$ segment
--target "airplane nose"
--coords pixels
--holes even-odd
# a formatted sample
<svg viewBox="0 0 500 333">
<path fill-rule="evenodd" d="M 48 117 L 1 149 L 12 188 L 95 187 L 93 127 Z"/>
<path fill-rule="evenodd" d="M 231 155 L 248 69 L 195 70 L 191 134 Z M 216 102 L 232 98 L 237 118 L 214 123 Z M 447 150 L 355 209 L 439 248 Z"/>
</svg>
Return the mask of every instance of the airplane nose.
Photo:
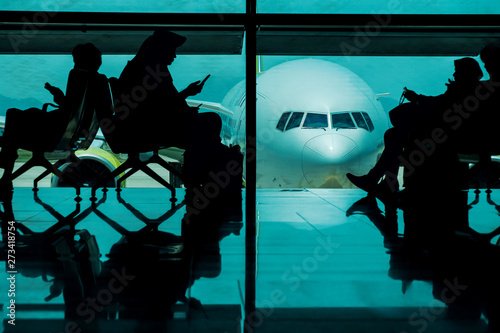
<svg viewBox="0 0 500 333">
<path fill-rule="evenodd" d="M 349 137 L 339 134 L 325 134 L 313 138 L 306 142 L 303 149 L 302 156 L 302 165 L 304 176 L 309 183 L 314 186 L 320 186 L 332 181 L 332 179 L 345 173 L 344 167 L 349 166 L 350 171 L 359 162 L 354 158 L 357 154 L 358 148 L 357 144 Z"/>
<path fill-rule="evenodd" d="M 306 143 L 303 150 L 303 160 L 314 160 L 320 164 L 337 164 L 344 163 L 350 154 L 351 154 L 356 150 L 357 146 L 355 142 L 347 136 L 334 134 L 325 134 L 313 138 Z"/>
</svg>

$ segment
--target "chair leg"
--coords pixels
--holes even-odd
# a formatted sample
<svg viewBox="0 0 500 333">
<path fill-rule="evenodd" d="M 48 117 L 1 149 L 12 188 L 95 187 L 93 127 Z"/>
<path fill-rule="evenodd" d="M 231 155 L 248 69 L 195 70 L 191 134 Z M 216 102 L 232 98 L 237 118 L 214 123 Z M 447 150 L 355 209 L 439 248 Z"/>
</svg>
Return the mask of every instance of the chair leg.
<svg viewBox="0 0 500 333">
<path fill-rule="evenodd" d="M 32 158 L 25 163 L 18 169 L 12 174 L 12 180 L 16 179 L 30 169 L 36 166 L 38 166 L 37 165 L 36 161 Z"/>
<path fill-rule="evenodd" d="M 170 201 L 174 202 L 177 200 L 175 196 L 175 188 L 161 177 L 155 172 L 145 164 L 141 166 L 140 167 L 141 171 L 142 171 L 155 180 L 159 183 L 167 188 L 171 191 L 171 197 Z"/>
<path fill-rule="evenodd" d="M 34 184 L 33 191 L 36 192 L 38 191 L 38 182 L 43 178 L 49 174 L 53 173 L 62 178 L 64 177 L 61 171 L 56 166 L 51 164 L 42 154 L 38 153 L 34 153 L 33 157 L 24 164 L 17 170 L 12 174 L 12 180 L 17 178 L 32 168 L 38 166 L 45 168 L 44 172 L 34 180 Z M 69 180 L 68 182 L 71 186 L 75 188 L 77 196 L 80 196 L 80 187 Z M 56 164 L 60 165 L 61 159 Z"/>
<path fill-rule="evenodd" d="M 81 193 L 80 187 L 79 185 L 75 183 L 67 177 L 56 167 L 46 160 L 45 159 L 46 163 L 44 162 L 46 169 L 50 171 L 62 179 L 63 179 L 69 184 L 73 187 L 74 187 L 76 191 L 76 195 L 79 197 Z"/>
<path fill-rule="evenodd" d="M 106 188 L 106 184 L 109 180 L 113 179 L 130 168 L 134 168 L 137 162 L 138 161 L 134 158 L 129 158 L 122 164 L 116 169 L 112 172 L 106 177 L 100 180 L 92 187 L 91 196 L 91 201 L 96 201 L 96 195 L 95 195 L 98 188 L 102 187 Z M 119 179 L 118 182 L 120 181 Z"/>
<path fill-rule="evenodd" d="M 140 167 L 136 165 L 135 166 L 130 168 L 130 170 L 121 177 L 118 179 L 116 189 L 118 192 L 121 190 L 121 183 L 134 174 L 141 169 L 140 168 Z M 141 161 L 140 163 L 142 163 Z"/>
<path fill-rule="evenodd" d="M 97 182 L 96 185 L 92 187 L 91 201 L 96 201 L 96 192 L 98 188 L 105 187 L 105 185 L 109 180 L 114 178 L 127 171 L 123 176 L 118 179 L 116 189 L 118 193 L 121 187 L 121 183 L 135 173 L 140 170 L 171 191 L 171 202 L 175 202 L 177 200 L 175 196 L 175 187 L 166 181 L 150 168 L 147 164 L 156 163 L 181 178 L 183 177 L 178 171 L 173 168 L 155 152 L 153 156 L 146 161 L 141 161 L 137 155 L 131 156 L 121 165 L 111 173 L 111 174 Z"/>
<path fill-rule="evenodd" d="M 35 192 L 38 191 L 38 182 L 42 179 L 49 175 L 51 172 L 52 174 L 52 170 L 50 170 L 46 169 L 44 172 L 34 179 L 34 189 L 33 189 Z M 59 160 L 52 166 L 56 169 L 58 169 L 61 165 L 65 163 L 65 162 L 64 158 L 63 160 Z"/>
<path fill-rule="evenodd" d="M 38 191 L 38 182 L 42 179 L 49 175 L 51 172 L 50 170 L 46 170 L 36 178 L 34 179 L 33 186 L 33 191 Z"/>
</svg>

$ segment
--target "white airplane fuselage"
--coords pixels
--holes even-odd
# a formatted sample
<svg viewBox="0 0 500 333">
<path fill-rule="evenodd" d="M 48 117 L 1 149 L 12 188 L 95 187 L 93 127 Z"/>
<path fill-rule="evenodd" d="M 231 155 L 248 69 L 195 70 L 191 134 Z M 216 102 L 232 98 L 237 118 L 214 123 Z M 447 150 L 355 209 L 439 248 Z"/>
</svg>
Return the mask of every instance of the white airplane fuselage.
<svg viewBox="0 0 500 333">
<path fill-rule="evenodd" d="M 349 70 L 337 64 L 327 61 L 312 59 L 301 59 L 280 64 L 259 75 L 257 81 L 257 187 L 262 188 L 270 187 L 293 188 L 316 187 L 341 188 L 353 186 L 345 176 L 348 171 L 358 175 L 367 173 L 375 164 L 383 148 L 383 135 L 389 127 L 389 119 L 371 88 L 359 77 Z M 224 122 L 223 137 L 227 143 L 240 145 L 245 152 L 245 132 L 246 106 L 245 83 L 240 81 L 224 98 L 222 105 L 233 112 L 233 118 Z"/>
</svg>

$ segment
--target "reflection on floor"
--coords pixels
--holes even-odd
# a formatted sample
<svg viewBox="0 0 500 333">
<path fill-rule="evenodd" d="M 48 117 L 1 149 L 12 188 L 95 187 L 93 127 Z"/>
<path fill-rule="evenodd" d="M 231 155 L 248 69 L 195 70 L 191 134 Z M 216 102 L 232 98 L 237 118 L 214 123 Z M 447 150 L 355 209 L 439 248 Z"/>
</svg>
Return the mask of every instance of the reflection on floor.
<svg viewBox="0 0 500 333">
<path fill-rule="evenodd" d="M 245 240 L 243 222 L 194 221 L 188 229 L 181 226 L 185 205 L 170 207 L 166 189 L 124 189 L 120 198 L 111 190 L 92 209 L 88 192 L 83 191 L 80 206 L 73 199 L 73 189 L 42 188 L 36 201 L 30 188 L 18 188 L 15 192 L 12 209 L 18 230 L 16 254 L 15 296 L 8 295 L 10 273 L 0 272 L 0 301 L 3 305 L 4 332 L 88 332 L 238 332 L 244 295 Z M 458 241 L 443 240 L 446 253 L 410 248 L 403 243 L 403 216 L 400 210 L 396 220 L 386 220 L 382 203 L 365 198 L 360 190 L 257 190 L 257 252 L 256 311 L 248 319 L 258 332 L 487 332 L 499 310 L 498 289 L 493 283 L 498 276 L 494 271 L 500 262 L 499 248 L 495 244 L 500 236 L 461 233 Z M 500 191 L 495 189 L 491 195 L 469 193 L 469 226 L 480 234 L 488 234 L 499 227 Z M 8 323 L 10 299 L 16 299 L 15 326 Z M 76 237 L 67 230 L 59 227 L 74 224 Z M 10 214 L 7 206 L 2 208 L 3 220 Z"/>
<path fill-rule="evenodd" d="M 387 220 L 380 209 L 385 207 L 379 202 L 365 198 L 360 190 L 333 190 L 312 189 L 299 191 L 258 191 L 259 228 L 258 243 L 257 306 L 262 309 L 252 318 L 259 332 L 464 332 L 487 332 L 486 314 L 500 319 L 498 308 L 498 273 L 492 272 L 500 262 L 499 248 L 489 244 L 497 241 L 498 236 L 491 241 L 466 241 L 458 243 L 464 252 L 455 252 L 455 247 L 443 238 L 445 253 L 409 248 L 404 245 L 401 235 L 404 230 L 402 211 L 398 211 L 397 219 Z M 498 207 L 495 202 L 500 203 L 500 192 L 493 192 L 489 201 L 483 192 L 469 212 L 471 227 L 482 233 L 491 232 L 499 226 Z M 478 263 L 472 274 L 462 274 L 470 269 L 466 263 Z"/>
<path fill-rule="evenodd" d="M 244 239 L 240 234 L 244 222 L 224 220 L 219 212 L 207 212 L 208 208 L 183 220 L 186 209 L 184 203 L 171 204 L 168 190 L 159 188 L 145 189 L 126 189 L 118 196 L 114 190 L 103 195 L 99 190 L 97 203 L 91 204 L 89 191 L 82 191 L 81 202 L 74 200 L 74 188 L 42 188 L 35 198 L 30 188 L 16 188 L 11 206 L 3 204 L 2 213 L 4 235 L 14 224 L 20 232 L 16 237 L 15 263 L 0 274 L 0 279 L 7 282 L 1 286 L 0 302 L 3 306 L 3 327 L 6 332 L 137 332 L 185 332 L 189 331 L 208 332 L 236 331 L 240 325 L 242 299 L 239 286 L 244 284 Z M 10 296 L 7 292 L 10 276 L 15 276 L 15 295 Z M 10 300 L 15 300 L 15 321 L 8 317 Z M 183 190 L 178 190 L 178 198 L 184 198 Z M 3 237 L 8 248 L 8 234 Z"/>
</svg>

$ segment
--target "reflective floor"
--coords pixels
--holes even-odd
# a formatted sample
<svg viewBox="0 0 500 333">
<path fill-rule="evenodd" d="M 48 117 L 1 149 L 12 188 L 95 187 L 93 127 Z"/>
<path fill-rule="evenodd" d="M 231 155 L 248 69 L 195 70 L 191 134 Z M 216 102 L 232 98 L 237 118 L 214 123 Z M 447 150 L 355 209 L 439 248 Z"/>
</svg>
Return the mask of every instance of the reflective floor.
<svg viewBox="0 0 500 333">
<path fill-rule="evenodd" d="M 9 250 L 7 230 L 14 222 L 20 233 L 16 237 L 15 267 L 1 271 L 0 301 L 3 305 L 3 328 L 5 332 L 179 332 L 239 332 L 245 295 L 245 247 L 244 224 L 233 215 L 223 218 L 218 214 L 201 214 L 182 224 L 186 211 L 185 205 L 170 206 L 168 190 L 158 188 L 150 189 L 126 188 L 119 197 L 115 191 L 99 192 L 95 207 L 91 206 L 89 191 L 82 191 L 80 204 L 74 201 L 74 189 L 41 188 L 36 198 L 30 188 L 16 188 L 12 205 L 2 205 L 4 251 Z M 409 244 L 402 237 L 404 227 L 402 210 L 390 217 L 381 201 L 367 199 L 361 190 L 304 189 L 300 190 L 257 190 L 257 250 L 256 311 L 246 320 L 259 332 L 483 332 L 494 331 L 495 318 L 500 318 L 498 275 L 495 269 L 500 263 L 498 235 L 488 234 L 499 228 L 500 190 L 495 190 L 488 196 L 483 192 L 476 198 L 472 191 L 468 193 L 468 218 L 471 230 L 461 231 L 455 239 L 444 239 L 432 250 Z M 15 325 L 10 324 L 11 300 L 15 301 Z M 183 198 L 183 191 L 178 189 L 178 197 Z"/>
<path fill-rule="evenodd" d="M 181 201 L 184 196 L 183 190 L 177 190 L 178 203 L 170 204 L 170 191 L 160 188 L 141 189 L 125 188 L 119 197 L 113 189 L 104 195 L 99 190 L 95 206 L 90 202 L 90 191 L 82 190 L 80 203 L 74 200 L 74 188 L 41 188 L 36 198 L 30 188 L 15 188 L 11 213 L 8 205 L 3 206 L 4 230 L 15 224 L 19 231 L 16 241 L 14 266 L 2 271 L 0 301 L 3 305 L 3 328 L 6 332 L 114 332 L 118 329 L 124 332 L 185 332 L 189 331 L 208 332 L 236 332 L 241 325 L 242 285 L 244 288 L 244 249 L 243 222 L 222 218 L 220 214 L 195 214 L 182 224 L 186 209 Z M 15 300 L 15 325 L 9 324 L 9 303 Z M 15 276 L 15 295 L 9 296 L 9 276 Z"/>
</svg>

